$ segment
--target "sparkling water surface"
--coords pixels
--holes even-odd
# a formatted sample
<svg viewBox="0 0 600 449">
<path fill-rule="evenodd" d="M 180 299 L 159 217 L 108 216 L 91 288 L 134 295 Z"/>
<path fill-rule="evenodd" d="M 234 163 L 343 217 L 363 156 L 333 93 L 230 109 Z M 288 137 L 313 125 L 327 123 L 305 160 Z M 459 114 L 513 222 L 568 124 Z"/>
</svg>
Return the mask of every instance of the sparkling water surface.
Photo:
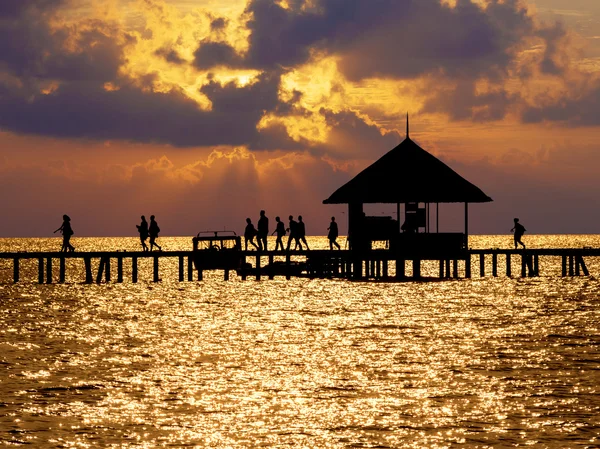
<svg viewBox="0 0 600 449">
<path fill-rule="evenodd" d="M 151 261 L 140 260 L 140 282 L 117 284 L 84 285 L 83 261 L 68 260 L 66 285 L 37 285 L 37 261 L 22 261 L 21 283 L 12 285 L 12 261 L 0 265 L 0 418 L 0 445 L 44 448 L 69 447 L 329 448 L 366 447 L 393 448 L 508 447 L 525 446 L 549 448 L 600 448 L 600 308 L 599 291 L 600 260 L 587 259 L 590 277 L 561 278 L 559 260 L 540 258 L 540 278 L 477 277 L 433 282 L 357 282 L 338 280 L 283 279 L 242 282 L 235 274 L 227 283 L 219 272 L 207 272 L 203 282 L 178 282 L 176 261 L 161 261 L 161 283 L 152 283 Z M 530 247 L 600 247 L 600 236 L 525 236 Z M 132 238 L 73 238 L 77 250 L 138 250 L 139 242 Z M 0 239 L 0 251 L 57 250 L 60 239 Z M 511 248 L 511 236 L 471 236 L 472 248 Z M 160 238 L 164 250 L 190 249 L 190 237 Z M 327 248 L 326 238 L 310 238 L 311 248 Z M 424 268 L 436 273 L 436 264 Z"/>
</svg>

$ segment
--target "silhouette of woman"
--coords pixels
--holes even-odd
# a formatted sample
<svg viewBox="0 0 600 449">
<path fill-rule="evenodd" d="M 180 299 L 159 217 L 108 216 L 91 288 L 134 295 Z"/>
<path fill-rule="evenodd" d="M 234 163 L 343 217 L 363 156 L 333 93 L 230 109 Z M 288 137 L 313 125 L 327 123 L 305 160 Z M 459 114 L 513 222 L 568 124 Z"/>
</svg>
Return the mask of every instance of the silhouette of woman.
<svg viewBox="0 0 600 449">
<path fill-rule="evenodd" d="M 70 222 L 70 218 L 66 213 L 63 217 L 63 223 L 58 229 L 53 232 L 55 233 L 61 231 L 63 237 L 63 241 L 62 246 L 60 252 L 74 252 L 75 248 L 70 244 L 70 238 L 74 233 L 71 226 Z"/>
<path fill-rule="evenodd" d="M 338 244 L 336 240 L 338 236 L 338 226 L 336 222 L 335 221 L 335 217 L 331 217 L 331 219 L 330 226 L 326 229 L 328 229 L 328 238 L 329 240 L 330 250 L 333 250 L 333 246 L 336 246 L 339 251 L 341 249 L 339 244 Z"/>
<path fill-rule="evenodd" d="M 162 249 L 155 241 L 158 236 L 160 229 L 156 221 L 155 220 L 155 216 L 151 214 L 149 228 L 150 247 L 149 251 L 152 251 L 154 246 L 156 246 L 160 252 Z"/>
<path fill-rule="evenodd" d="M 283 222 L 281 221 L 279 216 L 278 215 L 275 219 L 277 224 L 276 223 L 276 228 L 272 235 L 276 233 L 277 235 L 275 250 L 276 252 L 280 246 L 280 251 L 284 251 L 284 247 L 282 239 L 286 234 L 286 230 Z"/>
<path fill-rule="evenodd" d="M 141 218 L 141 224 L 136 226 L 140 235 L 140 239 L 143 249 L 143 251 L 148 251 L 148 247 L 146 243 L 146 239 L 148 238 L 149 232 L 148 222 L 146 220 L 144 215 L 142 215 Z"/>
<path fill-rule="evenodd" d="M 246 219 L 247 224 L 245 228 L 244 236 L 245 238 L 245 248 L 246 252 L 248 249 L 248 245 L 249 241 L 258 251 L 260 249 L 258 245 L 254 242 L 254 238 L 257 234 L 257 231 L 252 223 L 250 218 Z"/>
</svg>

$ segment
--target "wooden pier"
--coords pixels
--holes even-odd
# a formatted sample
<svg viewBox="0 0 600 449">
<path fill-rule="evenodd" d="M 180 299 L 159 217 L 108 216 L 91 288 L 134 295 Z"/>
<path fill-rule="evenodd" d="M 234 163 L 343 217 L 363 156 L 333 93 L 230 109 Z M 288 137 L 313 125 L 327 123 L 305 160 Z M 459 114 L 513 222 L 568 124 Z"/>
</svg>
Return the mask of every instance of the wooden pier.
<svg viewBox="0 0 600 449">
<path fill-rule="evenodd" d="M 221 269 L 224 280 L 229 280 L 231 270 L 243 281 L 249 277 L 260 281 L 263 277 L 271 279 L 277 277 L 336 278 L 354 280 L 422 280 L 422 262 L 427 261 L 439 264 L 438 278 L 471 278 L 473 274 L 473 261 L 478 265 L 478 277 L 499 276 L 499 267 L 503 267 L 505 276 L 535 277 L 541 275 L 540 258 L 560 258 L 560 272 L 562 276 L 590 276 L 585 258 L 600 257 L 600 248 L 560 248 L 519 250 L 499 249 L 473 249 L 466 251 L 459 257 L 415 257 L 388 250 L 373 250 L 359 253 L 346 250 L 270 251 L 263 252 L 251 251 L 240 251 L 247 264 L 239 268 Z M 13 282 L 32 281 L 36 279 L 22 279 L 22 262 L 26 260 L 37 260 L 37 281 L 41 284 L 64 283 L 66 278 L 67 261 L 79 261 L 82 267 L 76 269 L 82 283 L 125 282 L 137 283 L 139 279 L 139 260 L 152 260 L 152 282 L 160 282 L 160 259 L 170 258 L 177 260 L 179 282 L 203 281 L 203 269 L 197 269 L 194 263 L 195 251 L 132 252 L 110 251 L 92 252 L 24 252 L 0 253 L 0 260 L 13 262 Z M 116 270 L 116 280 L 110 277 Z M 125 280 L 125 272 L 131 278 Z M 57 278 L 55 266 L 59 269 Z M 410 275 L 406 270 L 408 264 Z M 263 265 L 266 258 L 268 264 Z"/>
</svg>

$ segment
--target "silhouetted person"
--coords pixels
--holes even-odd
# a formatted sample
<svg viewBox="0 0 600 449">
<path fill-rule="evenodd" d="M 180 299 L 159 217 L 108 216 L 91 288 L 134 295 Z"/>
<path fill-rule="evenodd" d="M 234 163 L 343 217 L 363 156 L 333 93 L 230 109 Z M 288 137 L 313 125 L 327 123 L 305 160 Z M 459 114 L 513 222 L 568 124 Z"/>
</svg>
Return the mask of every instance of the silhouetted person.
<svg viewBox="0 0 600 449">
<path fill-rule="evenodd" d="M 143 249 L 143 251 L 148 251 L 148 247 L 146 243 L 146 239 L 148 238 L 149 234 L 149 230 L 148 223 L 145 218 L 146 217 L 142 215 L 141 217 L 141 221 L 140 225 L 136 225 L 137 228 L 140 235 L 140 239 Z"/>
<path fill-rule="evenodd" d="M 63 236 L 63 241 L 62 246 L 60 252 L 72 252 L 76 250 L 70 243 L 70 239 L 74 232 L 73 231 L 70 222 L 70 217 L 66 213 L 63 217 L 63 223 L 58 229 L 53 232 L 56 233 L 60 230 Z"/>
<path fill-rule="evenodd" d="M 276 252 L 280 246 L 281 251 L 283 251 L 284 247 L 282 239 L 286 234 L 286 230 L 283 222 L 281 221 L 279 216 L 278 215 L 275 219 L 277 224 L 276 223 L 276 228 L 272 235 L 276 233 L 277 235 L 275 250 Z"/>
<path fill-rule="evenodd" d="M 248 248 L 248 243 L 250 243 L 258 250 L 260 250 L 259 246 L 254 242 L 254 238 L 257 234 L 257 231 L 252 223 L 250 218 L 246 219 L 247 224 L 245 228 L 244 234 L 245 242 L 245 249 L 247 252 Z"/>
<path fill-rule="evenodd" d="M 269 222 L 268 217 L 266 217 L 264 210 L 260 210 L 260 217 L 257 224 L 257 239 L 259 250 L 267 251 L 268 247 L 267 246 L 267 238 L 268 234 Z"/>
<path fill-rule="evenodd" d="M 331 221 L 329 227 L 327 228 L 328 230 L 328 235 L 330 250 L 333 250 L 333 246 L 337 247 L 338 251 L 339 250 L 341 249 L 339 244 L 338 244 L 336 240 L 338 236 L 338 226 L 336 222 L 335 221 L 335 217 L 331 217 Z"/>
<path fill-rule="evenodd" d="M 148 250 L 152 251 L 155 246 L 157 247 L 159 251 L 162 251 L 162 248 L 155 241 L 158 236 L 160 229 L 155 219 L 155 215 L 151 215 L 150 219 L 149 230 L 149 235 L 150 249 Z"/>
<path fill-rule="evenodd" d="M 525 244 L 521 241 L 521 239 L 523 235 L 526 230 L 523 225 L 520 224 L 518 218 L 514 218 L 514 226 L 511 230 L 511 232 L 514 232 L 514 239 L 515 249 L 517 249 L 519 243 L 524 249 L 526 248 Z"/>
<path fill-rule="evenodd" d="M 298 237 L 296 241 L 298 246 L 299 244 L 301 250 L 303 246 L 299 243 L 301 242 L 305 245 L 307 250 L 309 250 L 309 248 L 308 244 L 306 240 L 306 233 L 305 224 L 303 221 L 302 216 L 298 216 Z"/>
<path fill-rule="evenodd" d="M 291 247 L 291 243 L 293 239 L 296 243 L 295 248 L 296 249 L 298 245 L 300 245 L 300 249 L 302 249 L 302 247 L 299 241 L 298 234 L 298 224 L 299 223 L 294 220 L 292 215 L 290 215 L 289 218 L 289 226 L 286 231 L 289 231 L 289 235 L 286 249 L 289 251 Z"/>
</svg>

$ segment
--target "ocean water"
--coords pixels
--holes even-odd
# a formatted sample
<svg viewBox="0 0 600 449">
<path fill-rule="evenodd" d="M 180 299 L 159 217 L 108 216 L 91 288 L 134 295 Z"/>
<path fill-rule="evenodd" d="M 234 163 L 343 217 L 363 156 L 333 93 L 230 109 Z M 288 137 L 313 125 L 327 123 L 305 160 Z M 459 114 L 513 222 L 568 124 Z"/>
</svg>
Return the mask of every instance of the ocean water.
<svg viewBox="0 0 600 449">
<path fill-rule="evenodd" d="M 161 283 L 152 283 L 150 261 L 140 261 L 140 283 L 84 285 L 80 261 L 68 261 L 66 285 L 37 285 L 37 262 L 22 262 L 22 283 L 12 285 L 12 262 L 0 263 L 0 445 L 42 448 L 132 448 L 177 447 L 220 448 L 490 448 L 526 446 L 545 448 L 599 448 L 600 440 L 600 260 L 587 259 L 590 277 L 561 278 L 559 261 L 541 257 L 539 278 L 478 277 L 478 269 L 473 269 L 474 278 L 431 282 L 368 283 L 337 280 L 281 279 L 243 282 L 235 276 L 227 283 L 220 273 L 207 272 L 203 281 L 178 283 L 176 261 L 161 263 Z M 600 247 L 600 236 L 525 236 L 529 247 Z M 135 238 L 73 238 L 77 250 L 136 250 L 139 244 Z M 0 251 L 58 250 L 60 239 L 0 239 Z M 471 248 L 511 248 L 511 236 L 471 236 Z M 191 238 L 161 238 L 159 242 L 167 250 L 191 248 Z M 308 241 L 314 249 L 327 247 L 327 239 L 315 236 Z"/>
</svg>

